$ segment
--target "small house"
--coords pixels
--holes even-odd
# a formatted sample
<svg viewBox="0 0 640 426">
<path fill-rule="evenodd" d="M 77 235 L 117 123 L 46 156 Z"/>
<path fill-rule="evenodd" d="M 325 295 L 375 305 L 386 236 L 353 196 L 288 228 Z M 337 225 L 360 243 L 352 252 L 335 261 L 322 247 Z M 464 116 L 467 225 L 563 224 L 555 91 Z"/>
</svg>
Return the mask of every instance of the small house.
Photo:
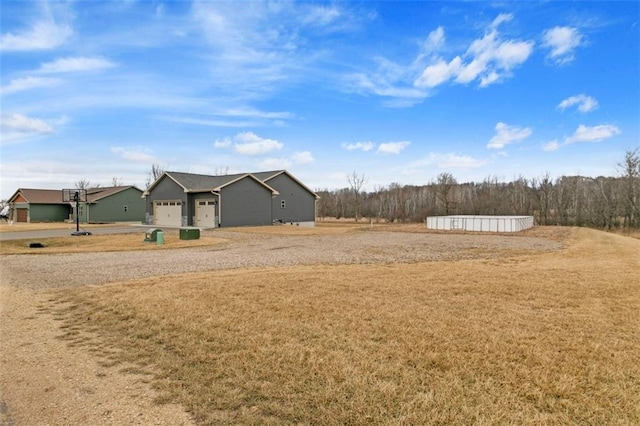
<svg viewBox="0 0 640 426">
<path fill-rule="evenodd" d="M 274 223 L 287 223 L 312 227 L 315 223 L 315 202 L 318 196 L 290 173 L 284 170 L 277 171 L 234 174 L 217 176 L 177 172 L 165 172 L 152 183 L 142 196 L 146 199 L 146 223 L 151 225 L 177 227 L 191 226 L 202 227 L 224 227 L 270 225 Z"/>
</svg>

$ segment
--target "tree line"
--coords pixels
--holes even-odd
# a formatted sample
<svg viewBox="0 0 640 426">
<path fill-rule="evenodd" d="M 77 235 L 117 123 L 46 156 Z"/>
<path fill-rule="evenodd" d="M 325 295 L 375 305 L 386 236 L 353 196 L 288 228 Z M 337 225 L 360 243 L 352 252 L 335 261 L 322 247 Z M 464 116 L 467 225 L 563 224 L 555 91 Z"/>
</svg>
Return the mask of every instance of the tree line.
<svg viewBox="0 0 640 426">
<path fill-rule="evenodd" d="M 618 164 L 619 175 L 611 177 L 562 176 L 554 179 L 547 173 L 539 177 L 528 179 L 521 177 L 506 183 L 491 175 L 480 182 L 459 183 L 451 173 L 442 173 L 423 186 L 392 184 L 367 192 L 362 190 L 367 177 L 355 172 L 348 177 L 348 187 L 336 190 L 318 190 L 317 214 L 319 218 L 325 217 L 382 220 L 393 222 L 423 222 L 427 216 L 448 215 L 520 215 L 533 216 L 539 225 L 583 226 L 607 229 L 622 228 L 640 228 L 640 150 L 626 151 L 623 161 Z"/>
</svg>

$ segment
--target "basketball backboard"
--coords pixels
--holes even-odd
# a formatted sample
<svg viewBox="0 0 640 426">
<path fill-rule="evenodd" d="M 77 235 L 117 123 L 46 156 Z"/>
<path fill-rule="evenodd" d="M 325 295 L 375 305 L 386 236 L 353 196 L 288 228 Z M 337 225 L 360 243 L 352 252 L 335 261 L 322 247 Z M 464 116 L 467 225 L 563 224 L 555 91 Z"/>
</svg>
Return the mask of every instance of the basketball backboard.
<svg viewBox="0 0 640 426">
<path fill-rule="evenodd" d="M 62 202 L 87 202 L 87 193 L 86 189 L 79 189 L 76 188 L 72 189 L 62 189 Z"/>
</svg>

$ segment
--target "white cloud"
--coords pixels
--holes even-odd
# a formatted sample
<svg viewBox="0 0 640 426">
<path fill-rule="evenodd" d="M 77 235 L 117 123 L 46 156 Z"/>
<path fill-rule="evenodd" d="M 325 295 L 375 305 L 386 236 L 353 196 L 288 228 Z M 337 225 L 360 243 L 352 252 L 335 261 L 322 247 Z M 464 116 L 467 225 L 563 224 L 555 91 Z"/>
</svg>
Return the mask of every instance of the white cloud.
<svg viewBox="0 0 640 426">
<path fill-rule="evenodd" d="M 557 140 L 552 140 L 554 141 L 550 141 L 543 144 L 543 150 L 549 152 L 555 151 L 560 148 L 560 145 Z"/>
<path fill-rule="evenodd" d="M 54 73 L 81 72 L 111 68 L 117 66 L 114 63 L 102 58 L 80 57 L 70 57 L 68 58 L 64 58 L 58 59 L 52 62 L 48 62 L 41 65 L 37 72 L 42 73 Z"/>
<path fill-rule="evenodd" d="M 577 47 L 581 46 L 583 37 L 579 30 L 573 27 L 560 27 L 558 26 L 545 31 L 542 36 L 544 46 L 550 49 L 549 58 L 561 65 L 571 62 L 574 58 L 574 52 Z"/>
<path fill-rule="evenodd" d="M 292 160 L 297 164 L 311 164 L 315 161 L 310 151 L 304 151 L 302 152 L 297 152 L 292 155 Z"/>
<path fill-rule="evenodd" d="M 438 50 L 444 45 L 445 41 L 445 35 L 443 27 L 439 26 L 437 29 L 430 32 L 424 44 L 423 48 L 426 53 L 430 53 Z"/>
<path fill-rule="evenodd" d="M 50 87 L 60 84 L 61 80 L 55 78 L 33 77 L 29 76 L 12 80 L 9 84 L 5 86 L 0 89 L 0 93 L 5 94 L 9 94 L 18 92 L 37 88 Z"/>
<path fill-rule="evenodd" d="M 512 14 L 501 14 L 491 24 L 483 37 L 473 41 L 468 48 L 463 57 L 457 55 L 449 61 L 439 58 L 434 58 L 431 64 L 424 68 L 419 77 L 414 80 L 414 86 L 420 88 L 432 88 L 451 80 L 461 84 L 467 84 L 479 79 L 479 87 L 485 87 L 511 76 L 511 70 L 527 61 L 533 50 L 534 43 L 530 41 L 509 40 L 501 38 L 497 29 L 499 25 L 512 19 Z"/>
<path fill-rule="evenodd" d="M 229 148 L 232 144 L 232 142 L 230 138 L 223 138 L 225 139 L 217 140 L 214 143 L 214 147 L 217 148 Z"/>
<path fill-rule="evenodd" d="M 418 87 L 433 88 L 449 80 L 460 73 L 462 64 L 462 59 L 457 56 L 448 63 L 441 59 L 435 63 L 426 67 L 418 79 L 415 80 L 414 84 Z"/>
<path fill-rule="evenodd" d="M 580 124 L 572 136 L 565 139 L 565 143 L 569 144 L 579 142 L 599 142 L 603 140 L 608 139 L 623 132 L 615 125 L 599 125 L 591 127 Z"/>
<path fill-rule="evenodd" d="M 35 24 L 27 31 L 20 33 L 9 33 L 5 34 L 0 37 L 0 51 L 25 51 L 51 49 L 62 45 L 73 33 L 72 29 L 66 25 L 57 25 L 53 22 L 49 21 L 43 21 Z"/>
<path fill-rule="evenodd" d="M 211 52 L 210 56 L 214 61 L 211 67 L 212 81 L 221 90 L 232 92 L 236 96 L 254 97 L 258 94 L 267 93 L 283 85 L 288 85 L 300 78 L 305 78 L 303 74 L 313 62 L 326 53 L 323 49 L 311 49 L 310 38 L 336 30 L 348 29 L 362 19 L 341 4 L 323 5 L 309 4 L 305 2 L 243 2 L 239 4 L 232 2 L 192 1 L 191 17 L 200 31 Z"/>
<path fill-rule="evenodd" d="M 359 150 L 367 152 L 368 151 L 372 150 L 375 146 L 376 145 L 372 142 L 367 141 L 367 142 L 344 143 L 342 145 L 343 149 L 350 151 Z"/>
<path fill-rule="evenodd" d="M 508 125 L 502 122 L 498 122 L 495 127 L 496 133 L 491 139 L 487 145 L 487 148 L 492 149 L 503 149 L 506 145 L 523 140 L 530 136 L 532 133 L 532 129 L 527 127 L 522 128 L 520 127 Z"/>
<path fill-rule="evenodd" d="M 378 146 L 377 153 L 386 154 L 398 154 L 408 146 L 410 145 L 410 141 L 401 141 L 397 142 L 382 143 Z"/>
<path fill-rule="evenodd" d="M 579 94 L 581 95 L 572 96 L 563 100 L 558 106 L 557 108 L 563 110 L 574 105 L 578 105 L 578 110 L 581 112 L 588 112 L 593 110 L 597 108 L 598 104 L 597 100 L 595 98 L 588 96 L 584 94 Z"/>
<path fill-rule="evenodd" d="M 432 152 L 426 157 L 409 164 L 405 171 L 406 174 L 413 174 L 424 171 L 425 167 L 435 166 L 441 169 L 473 169 L 481 167 L 485 165 L 487 161 L 482 159 L 478 159 L 467 155 L 459 155 L 455 153 L 434 153 Z"/>
<path fill-rule="evenodd" d="M 141 147 L 131 147 L 127 148 L 123 147 L 110 147 L 111 152 L 117 155 L 123 159 L 131 162 L 143 164 L 153 164 L 158 163 L 158 160 L 151 154 L 149 150 Z"/>
<path fill-rule="evenodd" d="M 48 123 L 40 119 L 28 117 L 24 115 L 16 113 L 11 114 L 2 114 L 0 117 L 0 138 L 3 144 L 6 143 L 20 140 L 35 136 L 50 134 L 54 132 L 54 128 Z"/>
<path fill-rule="evenodd" d="M 301 21 L 306 24 L 325 26 L 335 22 L 342 15 L 342 11 L 335 5 L 328 6 L 318 5 L 310 5 L 309 7 L 302 16 Z"/>
<path fill-rule="evenodd" d="M 284 145 L 277 141 L 272 139 L 262 138 L 251 132 L 244 132 L 236 135 L 231 139 L 226 138 L 222 140 L 216 140 L 214 143 L 214 147 L 219 148 L 227 148 L 233 146 L 234 152 L 244 155 L 260 155 L 282 149 Z"/>
<path fill-rule="evenodd" d="M 269 158 L 262 160 L 259 164 L 262 169 L 267 169 L 272 170 L 277 169 L 277 170 L 290 168 L 291 164 L 291 161 L 285 158 Z"/>
</svg>

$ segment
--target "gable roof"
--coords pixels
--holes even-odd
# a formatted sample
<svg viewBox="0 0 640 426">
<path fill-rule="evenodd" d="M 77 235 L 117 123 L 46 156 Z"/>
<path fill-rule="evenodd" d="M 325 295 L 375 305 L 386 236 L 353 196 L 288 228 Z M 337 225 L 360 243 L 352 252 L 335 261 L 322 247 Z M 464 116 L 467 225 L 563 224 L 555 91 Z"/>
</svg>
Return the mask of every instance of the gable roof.
<svg viewBox="0 0 640 426">
<path fill-rule="evenodd" d="M 20 188 L 8 199 L 11 204 L 19 195 L 26 200 L 27 203 L 34 204 L 67 204 L 62 202 L 62 191 L 60 190 L 37 189 L 25 188 Z"/>
<path fill-rule="evenodd" d="M 36 189 L 24 188 L 20 188 L 9 198 L 9 202 L 15 202 L 15 199 L 20 195 L 30 204 L 68 204 L 67 202 L 63 202 L 62 195 L 62 190 Z M 87 189 L 87 202 L 93 203 L 110 196 L 131 188 L 134 188 L 142 193 L 142 190 L 134 186 L 130 185 L 128 186 L 106 187 L 100 187 Z"/>
<path fill-rule="evenodd" d="M 219 191 L 226 186 L 248 177 L 259 183 L 274 194 L 278 194 L 278 192 L 252 174 L 247 173 L 224 175 L 217 176 L 168 171 L 170 172 L 165 172 L 144 191 L 143 196 L 148 195 L 151 189 L 157 185 L 163 178 L 168 177 L 183 189 L 186 193 Z"/>
<path fill-rule="evenodd" d="M 282 174 L 285 174 L 318 199 L 320 198 L 317 194 L 285 170 L 270 171 L 222 175 L 217 176 L 178 172 L 165 172 L 144 191 L 143 197 L 148 195 L 150 190 L 158 184 L 165 176 L 171 179 L 186 192 L 194 192 L 217 191 L 233 183 L 246 177 L 249 177 L 257 181 L 270 190 L 275 195 L 280 193 L 268 185 L 268 181 Z"/>
<path fill-rule="evenodd" d="M 317 199 L 321 198 L 312 190 L 304 184 L 289 172 L 285 170 L 277 170 L 275 171 L 257 172 L 252 174 L 265 183 L 274 178 L 282 174 L 286 175 L 311 194 Z"/>
<path fill-rule="evenodd" d="M 143 191 L 132 185 L 127 186 L 101 187 L 87 189 L 87 202 L 93 203 L 110 196 L 129 189 L 133 188 L 141 193 Z"/>
</svg>

